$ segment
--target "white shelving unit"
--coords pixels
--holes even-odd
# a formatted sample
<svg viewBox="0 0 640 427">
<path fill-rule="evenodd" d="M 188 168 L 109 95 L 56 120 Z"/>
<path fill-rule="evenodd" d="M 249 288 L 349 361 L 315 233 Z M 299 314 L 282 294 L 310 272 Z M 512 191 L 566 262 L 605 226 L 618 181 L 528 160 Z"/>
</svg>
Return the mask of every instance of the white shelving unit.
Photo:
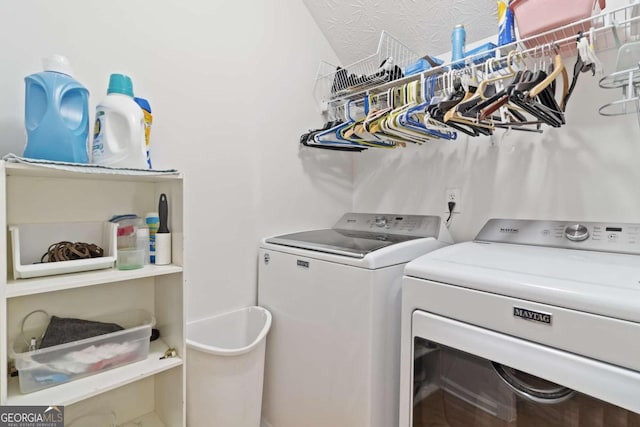
<svg viewBox="0 0 640 427">
<path fill-rule="evenodd" d="M 69 422 L 85 414 L 108 410 L 116 413 L 119 425 L 135 425 L 177 427 L 185 425 L 185 341 L 183 243 L 183 179 L 181 175 L 146 175 L 142 176 L 73 172 L 1 161 L 0 166 L 0 238 L 5 255 L 0 258 L 0 344 L 0 405 L 65 405 L 65 420 Z M 131 309 L 143 309 L 154 314 L 161 338 L 151 343 L 147 359 L 36 392 L 21 395 L 17 379 L 8 377 L 9 349 L 20 332 L 20 324 L 25 315 L 36 309 L 43 309 L 52 315 L 82 318 Z M 13 279 L 10 264 L 10 248 L 7 242 L 7 224 L 14 224 L 104 221 L 114 214 L 133 213 L 140 215 L 156 210 L 160 193 L 166 193 L 169 201 L 169 219 L 172 236 L 172 264 L 167 266 L 146 266 L 139 270 L 121 271 L 110 269 L 28 279 Z M 177 349 L 178 358 L 159 359 L 170 346 Z"/>
</svg>

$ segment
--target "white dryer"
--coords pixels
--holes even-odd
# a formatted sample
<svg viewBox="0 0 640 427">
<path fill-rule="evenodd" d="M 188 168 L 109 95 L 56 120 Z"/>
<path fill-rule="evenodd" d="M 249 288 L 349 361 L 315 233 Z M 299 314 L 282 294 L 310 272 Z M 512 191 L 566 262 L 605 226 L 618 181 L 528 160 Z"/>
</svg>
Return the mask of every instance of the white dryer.
<svg viewBox="0 0 640 427">
<path fill-rule="evenodd" d="M 392 215 L 349 213 L 343 216 L 333 228 L 295 233 L 266 239 L 262 243 L 259 254 L 259 283 L 258 302 L 273 314 L 273 324 L 267 343 L 263 403 L 263 425 L 273 427 L 391 427 L 397 424 L 398 407 L 401 283 L 403 268 L 408 261 L 451 242 L 448 232 L 439 217 L 411 215 Z"/>
<path fill-rule="evenodd" d="M 566 427 L 632 427 L 640 424 L 640 224 L 574 223 L 558 221 L 490 220 L 474 241 L 453 245 L 420 257 L 407 265 L 403 282 L 400 427 L 423 427 L 428 426 L 451 427 L 477 425 L 489 427 Z"/>
</svg>

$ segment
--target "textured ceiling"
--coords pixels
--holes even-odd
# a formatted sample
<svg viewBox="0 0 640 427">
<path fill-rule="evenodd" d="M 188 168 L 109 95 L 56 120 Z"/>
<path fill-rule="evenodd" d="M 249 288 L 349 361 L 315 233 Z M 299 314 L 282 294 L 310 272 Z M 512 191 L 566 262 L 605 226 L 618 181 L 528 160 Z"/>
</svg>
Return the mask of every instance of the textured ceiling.
<svg viewBox="0 0 640 427">
<path fill-rule="evenodd" d="M 434 55 L 451 50 L 451 32 L 455 24 L 465 24 L 467 44 L 497 34 L 497 7 L 496 0 L 303 0 L 344 66 L 352 63 L 375 53 L 383 29 L 406 45 L 420 56 L 427 54 Z"/>
</svg>

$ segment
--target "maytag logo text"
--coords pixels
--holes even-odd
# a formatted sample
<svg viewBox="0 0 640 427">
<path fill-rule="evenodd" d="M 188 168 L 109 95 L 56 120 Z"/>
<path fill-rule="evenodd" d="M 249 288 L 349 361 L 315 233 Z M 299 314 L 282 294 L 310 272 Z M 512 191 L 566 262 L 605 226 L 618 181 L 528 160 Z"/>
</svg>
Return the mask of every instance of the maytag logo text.
<svg viewBox="0 0 640 427">
<path fill-rule="evenodd" d="M 522 308 L 518 307 L 514 307 L 513 312 L 513 316 L 521 318 L 527 320 L 545 324 L 551 325 L 552 321 L 552 314 L 535 311 Z"/>
</svg>

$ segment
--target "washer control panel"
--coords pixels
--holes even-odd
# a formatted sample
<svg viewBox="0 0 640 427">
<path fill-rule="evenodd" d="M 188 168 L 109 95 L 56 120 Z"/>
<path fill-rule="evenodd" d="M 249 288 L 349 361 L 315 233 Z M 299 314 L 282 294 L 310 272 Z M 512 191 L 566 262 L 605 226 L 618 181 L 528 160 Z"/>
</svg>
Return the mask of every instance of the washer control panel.
<svg viewBox="0 0 640 427">
<path fill-rule="evenodd" d="M 622 223 L 578 222 L 562 221 L 491 219 L 483 228 L 474 240 L 480 241 L 510 243 L 610 252 L 640 254 L 640 224 Z"/>
<path fill-rule="evenodd" d="M 437 216 L 409 215 L 393 214 L 375 214 L 353 213 L 347 213 L 335 224 L 333 228 L 342 230 L 368 232 L 383 234 L 391 234 L 422 237 L 438 237 L 441 219 Z"/>
</svg>

